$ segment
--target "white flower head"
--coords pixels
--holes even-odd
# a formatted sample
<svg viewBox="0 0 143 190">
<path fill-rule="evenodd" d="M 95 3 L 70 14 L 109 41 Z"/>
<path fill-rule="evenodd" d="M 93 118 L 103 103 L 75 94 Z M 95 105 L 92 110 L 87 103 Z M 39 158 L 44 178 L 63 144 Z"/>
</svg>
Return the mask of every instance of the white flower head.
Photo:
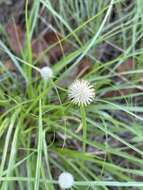
<svg viewBox="0 0 143 190">
<path fill-rule="evenodd" d="M 58 183 L 60 187 L 64 189 L 71 188 L 74 184 L 74 179 L 72 175 L 73 174 L 71 174 L 67 172 L 62 172 L 64 173 L 61 173 L 58 179 Z"/>
<path fill-rule="evenodd" d="M 48 80 L 53 78 L 53 71 L 50 67 L 46 66 L 40 69 L 41 78 L 42 77 L 45 81 L 49 81 Z"/>
<path fill-rule="evenodd" d="M 75 80 L 70 86 L 68 92 L 69 99 L 73 102 L 72 103 L 80 105 L 78 106 L 82 105 L 86 105 L 85 106 L 91 103 L 94 99 L 95 95 L 95 91 L 93 87 L 88 81 L 84 80 Z"/>
</svg>

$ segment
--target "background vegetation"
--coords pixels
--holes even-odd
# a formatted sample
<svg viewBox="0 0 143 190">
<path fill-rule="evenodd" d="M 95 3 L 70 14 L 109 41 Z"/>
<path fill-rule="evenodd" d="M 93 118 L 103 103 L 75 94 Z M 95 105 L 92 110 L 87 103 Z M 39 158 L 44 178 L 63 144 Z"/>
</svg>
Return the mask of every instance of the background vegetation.
<svg viewBox="0 0 143 190">
<path fill-rule="evenodd" d="M 70 172 L 76 181 L 75 186 L 71 189 L 94 189 L 101 190 L 116 189 L 120 190 L 125 189 L 143 189 L 143 160 L 143 100 L 142 96 L 143 92 L 143 59 L 143 48 L 142 44 L 143 34 L 143 5 L 142 0 L 95 0 L 61 0 L 57 1 L 53 0 L 44 0 L 28 1 L 28 0 L 21 5 L 19 13 L 14 12 L 14 16 L 7 15 L 8 21 L 2 22 L 0 29 L 1 34 L 0 47 L 0 138 L 0 189 L 3 190 L 34 190 L 52 190 L 59 189 L 57 182 L 58 177 L 61 172 L 66 171 Z M 75 78 L 83 78 L 91 82 L 96 91 L 96 97 L 94 103 L 86 107 L 87 135 L 87 147 L 86 152 L 82 152 L 82 146 L 84 139 L 82 138 L 81 117 L 79 107 L 72 105 L 68 99 L 67 88 Z M 53 70 L 55 78 L 51 81 L 45 83 L 41 77 L 39 71 L 44 65 L 49 65 Z M 14 7 L 14 1 L 12 5 L 1 3 L 0 6 L 4 9 Z"/>
</svg>

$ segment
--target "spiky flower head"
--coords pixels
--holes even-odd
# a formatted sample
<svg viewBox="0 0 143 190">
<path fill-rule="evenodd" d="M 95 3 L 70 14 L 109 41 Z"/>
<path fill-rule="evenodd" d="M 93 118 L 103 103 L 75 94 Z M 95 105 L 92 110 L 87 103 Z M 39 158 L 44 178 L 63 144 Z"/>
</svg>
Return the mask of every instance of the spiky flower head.
<svg viewBox="0 0 143 190">
<path fill-rule="evenodd" d="M 49 81 L 48 80 L 53 78 L 53 71 L 50 67 L 46 66 L 40 69 L 41 78 L 42 77 L 45 81 Z"/>
<path fill-rule="evenodd" d="M 72 175 L 73 174 L 71 174 L 68 172 L 64 172 L 62 173 L 61 173 L 58 179 L 58 183 L 60 187 L 64 189 L 71 188 L 74 184 L 74 179 Z"/>
<path fill-rule="evenodd" d="M 68 94 L 69 98 L 72 102 L 72 103 L 76 104 L 80 106 L 81 105 L 85 105 L 85 106 L 91 103 L 94 99 L 95 95 L 95 91 L 92 85 L 87 81 L 82 79 L 83 80 L 75 80 L 70 86 L 68 90 Z"/>
</svg>

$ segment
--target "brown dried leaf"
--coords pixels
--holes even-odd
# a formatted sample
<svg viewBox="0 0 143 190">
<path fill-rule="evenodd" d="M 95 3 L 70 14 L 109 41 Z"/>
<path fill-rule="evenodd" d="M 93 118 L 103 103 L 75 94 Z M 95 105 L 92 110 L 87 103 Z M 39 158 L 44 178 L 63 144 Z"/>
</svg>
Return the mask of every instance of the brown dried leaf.
<svg viewBox="0 0 143 190">
<path fill-rule="evenodd" d="M 47 43 L 45 42 L 46 41 L 41 38 L 37 39 L 39 40 L 33 40 L 32 43 L 32 48 L 33 58 L 38 58 L 40 54 L 46 50 L 47 48 Z"/>
<path fill-rule="evenodd" d="M 63 37 L 58 34 L 54 32 L 47 32 L 46 35 L 45 33 L 43 37 L 49 45 L 56 43 L 60 43 L 59 42 L 62 38 Z"/>
<path fill-rule="evenodd" d="M 67 43 L 63 43 L 65 44 L 58 42 L 63 38 L 58 33 L 54 32 L 47 32 L 43 34 L 42 35 L 42 32 L 40 33 L 37 39 L 32 40 L 32 46 L 33 58 L 36 59 L 40 56 L 41 56 L 40 60 L 43 60 L 43 55 L 45 58 L 46 53 L 44 53 L 41 57 L 42 52 L 46 51 L 52 44 L 54 46 L 48 50 L 50 51 L 47 52 L 50 62 L 50 63 L 54 63 L 62 57 L 67 48 Z M 7 23 L 6 29 L 8 36 L 9 40 L 9 44 L 11 48 L 16 54 L 20 54 L 21 51 L 24 44 L 25 37 L 25 33 L 22 29 L 20 25 L 13 23 L 9 23 L 8 25 Z"/>
<path fill-rule="evenodd" d="M 50 33 L 46 33 L 44 36 L 44 38 L 49 46 L 53 45 L 53 47 L 49 50 L 48 54 L 49 52 L 49 58 L 51 63 L 54 63 L 62 57 L 69 47 L 69 44 L 66 42 L 64 42 L 64 43 L 59 40 L 62 40 L 62 36 L 57 33 L 53 32 L 48 32 Z"/>
<path fill-rule="evenodd" d="M 12 50 L 17 54 L 19 54 L 21 52 L 24 42 L 25 35 L 20 25 L 18 25 L 14 23 L 9 23 L 8 25 L 7 23 L 6 30 L 6 31 L 8 35 L 9 40 L 9 44 Z"/>
<path fill-rule="evenodd" d="M 39 59 L 43 61 L 43 56 L 44 58 L 47 54 L 50 62 L 50 63 L 54 63 L 61 58 L 65 51 L 66 51 L 67 45 L 68 44 L 64 45 L 60 44 L 59 40 L 61 40 L 61 36 L 60 36 L 54 32 L 46 32 L 45 34 L 40 36 L 39 38 L 32 41 L 32 48 L 33 54 L 33 58 L 41 58 Z M 52 49 L 50 46 L 52 46 L 53 45 Z"/>
</svg>

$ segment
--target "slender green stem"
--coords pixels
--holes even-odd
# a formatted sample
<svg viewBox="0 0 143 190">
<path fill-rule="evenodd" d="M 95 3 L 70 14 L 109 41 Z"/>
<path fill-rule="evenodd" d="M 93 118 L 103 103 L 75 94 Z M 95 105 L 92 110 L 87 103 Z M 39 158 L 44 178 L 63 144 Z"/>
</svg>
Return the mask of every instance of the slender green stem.
<svg viewBox="0 0 143 190">
<path fill-rule="evenodd" d="M 25 45 L 26 49 L 25 47 L 26 61 L 30 64 L 28 65 L 32 65 L 33 58 L 32 57 L 32 52 L 31 39 L 30 32 L 31 26 L 31 22 L 30 18 L 28 14 L 28 8 L 29 0 L 26 0 L 25 7 L 25 14 L 26 30 L 26 47 Z M 31 96 L 29 97 L 34 96 L 33 87 L 31 82 L 32 80 L 32 67 L 30 67 L 26 65 L 24 65 L 25 67 L 26 73 L 29 80 L 29 84 L 27 85 L 27 89 L 28 95 Z"/>
<path fill-rule="evenodd" d="M 84 105 L 82 105 L 80 106 L 81 116 L 82 121 L 83 135 L 83 152 L 86 152 L 86 144 L 87 134 L 87 130 L 86 117 L 86 113 Z"/>
<path fill-rule="evenodd" d="M 25 9 L 25 13 L 26 27 L 26 42 L 28 53 L 28 61 L 31 65 L 32 63 L 32 54 L 31 39 L 30 32 L 31 24 L 30 19 L 28 15 L 28 6 L 29 0 L 26 0 Z M 28 68 L 31 72 L 32 68 L 32 67 L 28 67 Z"/>
</svg>

